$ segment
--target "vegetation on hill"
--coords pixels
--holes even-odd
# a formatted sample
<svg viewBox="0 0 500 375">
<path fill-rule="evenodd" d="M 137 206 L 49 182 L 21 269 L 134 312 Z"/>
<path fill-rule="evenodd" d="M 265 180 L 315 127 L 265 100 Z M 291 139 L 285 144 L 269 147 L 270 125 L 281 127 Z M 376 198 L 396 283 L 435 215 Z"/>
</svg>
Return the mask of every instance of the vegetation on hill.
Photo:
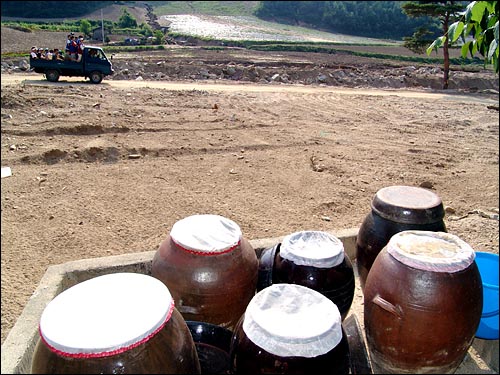
<svg viewBox="0 0 500 375">
<path fill-rule="evenodd" d="M 1 17 L 8 17 L 33 18 L 67 18 L 84 16 L 97 10 L 118 2 L 114 1 L 1 1 Z"/>
<path fill-rule="evenodd" d="M 298 25 L 341 34 L 400 40 L 404 37 L 412 35 L 416 29 L 425 25 L 438 36 L 439 25 L 430 18 L 418 19 L 413 19 L 404 14 L 401 7 L 404 2 L 400 1 L 188 1 L 82 1 L 2 1 L 1 13 L 3 17 L 35 18 L 78 18 L 83 17 L 97 10 L 113 4 L 128 6 L 151 6 L 155 15 L 176 14 L 194 14 L 248 16 L 256 16 L 264 20 L 273 21 L 294 25 Z"/>
</svg>

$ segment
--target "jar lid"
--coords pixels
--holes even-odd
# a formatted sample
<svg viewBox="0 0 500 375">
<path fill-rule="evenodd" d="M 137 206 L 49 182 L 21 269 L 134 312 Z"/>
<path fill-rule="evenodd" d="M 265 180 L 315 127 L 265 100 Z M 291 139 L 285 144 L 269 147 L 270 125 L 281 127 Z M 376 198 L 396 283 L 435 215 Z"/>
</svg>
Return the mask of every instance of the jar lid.
<svg viewBox="0 0 500 375">
<path fill-rule="evenodd" d="M 475 256 L 474 250 L 465 242 L 455 235 L 449 233 L 428 231 L 409 230 L 400 232 L 391 237 L 387 245 L 387 252 L 399 261 L 411 267 L 427 271 L 452 273 L 460 271 L 468 267 L 474 262 Z"/>
<path fill-rule="evenodd" d="M 408 186 L 398 186 L 397 185 L 383 188 L 377 191 L 372 201 L 372 208 L 379 216 L 392 221 L 411 224 L 425 224 L 434 223 L 442 220 L 445 214 L 441 198 L 433 192 L 424 188 Z"/>
<path fill-rule="evenodd" d="M 298 265 L 311 266 L 321 268 L 329 268 L 339 265 L 344 259 L 344 247 L 342 242 L 336 237 L 326 232 L 320 231 L 300 231 L 291 234 L 285 237 L 282 242 L 279 253 L 282 258 L 290 261 Z"/>
<path fill-rule="evenodd" d="M 250 302 L 244 314 L 243 329 L 248 338 L 258 346 L 272 354 L 283 357 L 297 356 L 310 358 L 325 354 L 337 346 L 342 338 L 341 316 L 337 306 L 328 298 L 316 291 L 300 285 L 280 283 L 271 285 L 256 294 Z"/>
<path fill-rule="evenodd" d="M 242 233 L 240 228 L 234 221 L 218 215 L 204 214 L 200 215 L 193 215 L 180 220 L 174 224 L 170 232 L 170 236 L 175 243 L 185 250 L 203 255 L 219 254 L 231 251 L 240 244 Z"/>
<path fill-rule="evenodd" d="M 160 280 L 148 275 L 132 273 L 116 273 L 98 277 L 79 283 L 56 296 L 45 308 L 40 318 L 39 331 L 42 339 L 52 351 L 66 357 L 83 358 L 105 357 L 127 351 L 147 341 L 163 328 L 174 310 L 174 302 L 168 289 Z"/>
</svg>

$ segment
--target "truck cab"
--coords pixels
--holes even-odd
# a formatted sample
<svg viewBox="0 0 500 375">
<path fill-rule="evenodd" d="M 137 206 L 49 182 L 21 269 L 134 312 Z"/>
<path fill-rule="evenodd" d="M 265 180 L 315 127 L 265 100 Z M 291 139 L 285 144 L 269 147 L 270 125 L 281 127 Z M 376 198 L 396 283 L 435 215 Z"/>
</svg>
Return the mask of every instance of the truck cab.
<svg viewBox="0 0 500 375">
<path fill-rule="evenodd" d="M 38 73 L 43 73 L 48 81 L 54 82 L 58 81 L 60 76 L 81 76 L 90 79 L 91 83 L 99 84 L 105 76 L 110 75 L 114 73 L 111 62 L 107 58 L 102 48 L 93 46 L 84 46 L 83 53 L 80 61 L 66 60 L 55 60 L 35 59 L 30 56 L 30 66 Z"/>
</svg>

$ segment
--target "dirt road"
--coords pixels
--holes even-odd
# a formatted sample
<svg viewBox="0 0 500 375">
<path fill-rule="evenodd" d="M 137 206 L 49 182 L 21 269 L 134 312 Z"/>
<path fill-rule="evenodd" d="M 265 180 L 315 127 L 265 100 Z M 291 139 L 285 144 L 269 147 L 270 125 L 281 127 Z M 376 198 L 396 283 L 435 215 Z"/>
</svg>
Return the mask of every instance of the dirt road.
<svg viewBox="0 0 500 375">
<path fill-rule="evenodd" d="M 281 92 L 314 93 L 323 92 L 349 95 L 384 96 L 395 96 L 405 98 L 414 98 L 441 99 L 461 102 L 465 103 L 470 102 L 474 102 L 486 104 L 497 105 L 499 100 L 493 95 L 479 95 L 469 94 L 465 95 L 449 89 L 448 93 L 438 92 L 430 92 L 430 90 L 373 89 L 359 88 L 354 89 L 350 88 L 342 88 L 329 86 L 293 85 L 287 85 L 279 84 L 273 85 L 251 84 L 244 82 L 235 82 L 213 83 L 205 81 L 198 81 L 193 83 L 182 82 L 131 80 L 124 81 L 118 80 L 105 80 L 102 84 L 117 88 L 125 89 L 130 88 L 150 88 L 179 91 L 188 90 L 197 90 L 231 92 L 239 91 L 250 92 L 272 92 L 277 93 Z M 86 85 L 90 82 L 80 77 L 61 77 L 58 83 L 51 83 L 46 81 L 42 74 L 25 75 L 27 74 L 11 74 L 2 76 L 2 85 L 20 84 L 33 85 L 43 85 L 52 84 L 58 86 L 79 84 Z"/>
<path fill-rule="evenodd" d="M 25 74 L 2 74 L 2 115 L 1 150 L 2 166 L 12 167 L 12 176 L 2 179 L 1 200 L 2 280 L 2 343 L 49 265 L 74 260 L 155 250 L 176 221 L 196 213 L 214 213 L 230 218 L 240 225 L 243 233 L 249 239 L 281 236 L 300 230 L 334 230 L 358 227 L 370 209 L 370 201 L 378 189 L 391 185 L 424 186 L 438 193 L 447 209 L 446 224 L 449 232 L 457 234 L 479 251 L 498 252 L 499 131 L 498 110 L 487 108 L 499 97 L 458 93 L 446 94 L 429 91 L 358 89 L 313 85 L 257 84 L 165 81 L 109 80 L 95 86 L 74 78 L 55 83 Z"/>
</svg>

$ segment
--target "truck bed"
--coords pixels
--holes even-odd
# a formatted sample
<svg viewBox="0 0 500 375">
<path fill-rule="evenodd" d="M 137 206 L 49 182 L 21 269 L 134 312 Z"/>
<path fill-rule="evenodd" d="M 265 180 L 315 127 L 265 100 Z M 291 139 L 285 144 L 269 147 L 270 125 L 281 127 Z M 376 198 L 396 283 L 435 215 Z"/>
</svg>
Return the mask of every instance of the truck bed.
<svg viewBox="0 0 500 375">
<path fill-rule="evenodd" d="M 48 69 L 52 68 L 57 69 L 61 72 L 61 75 L 72 76 L 78 76 L 83 75 L 83 62 L 70 61 L 52 60 L 36 59 L 30 58 L 30 64 L 31 68 L 33 68 L 35 72 L 40 73 L 44 73 Z"/>
</svg>

